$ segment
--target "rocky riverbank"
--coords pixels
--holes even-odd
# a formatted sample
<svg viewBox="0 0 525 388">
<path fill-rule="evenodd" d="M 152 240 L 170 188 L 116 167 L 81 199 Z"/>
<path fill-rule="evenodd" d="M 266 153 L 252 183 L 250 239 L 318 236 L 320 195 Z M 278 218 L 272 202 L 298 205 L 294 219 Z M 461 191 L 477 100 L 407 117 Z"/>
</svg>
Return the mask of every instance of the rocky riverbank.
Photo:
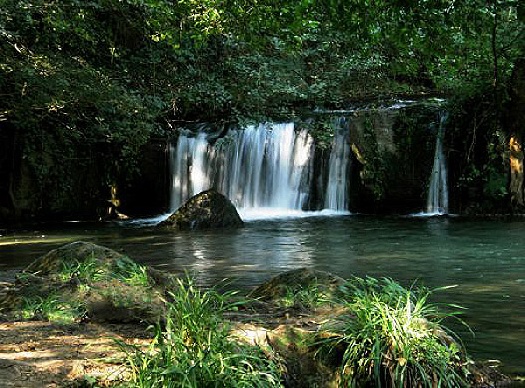
<svg viewBox="0 0 525 388">
<path fill-rule="evenodd" d="M 178 291 L 184 288 L 187 281 L 135 263 L 120 253 L 90 243 L 76 242 L 51 251 L 17 274 L 15 282 L 2 284 L 0 295 L 0 387 L 75 387 L 114 386 L 132 378 L 124 343 L 134 348 L 146 349 L 157 340 L 153 331 L 146 328 L 151 325 L 164 329 Z M 348 322 L 356 322 L 360 314 L 341 301 L 349 290 L 361 281 L 369 291 L 389 288 L 404 292 L 394 281 L 362 279 L 352 283 L 331 274 L 305 269 L 301 269 L 282 274 L 255 289 L 247 296 L 228 294 L 234 308 L 223 309 L 221 325 L 229 328 L 229 338 L 260 350 L 279 367 L 281 383 L 289 387 L 317 386 L 336 387 L 346 381 L 353 365 L 348 362 Z M 436 346 L 454 356 L 449 372 L 464 380 L 466 386 L 479 387 L 509 386 L 514 382 L 490 365 L 482 365 L 471 360 L 451 336 L 430 320 L 422 317 L 412 321 L 430 337 L 437 339 Z M 397 370 L 395 364 L 407 365 L 412 361 L 399 357 L 381 363 L 385 370 Z M 394 352 L 393 348 L 385 347 L 384 352 Z M 421 366 L 431 365 L 421 360 Z M 415 317 L 416 305 L 412 311 Z"/>
</svg>

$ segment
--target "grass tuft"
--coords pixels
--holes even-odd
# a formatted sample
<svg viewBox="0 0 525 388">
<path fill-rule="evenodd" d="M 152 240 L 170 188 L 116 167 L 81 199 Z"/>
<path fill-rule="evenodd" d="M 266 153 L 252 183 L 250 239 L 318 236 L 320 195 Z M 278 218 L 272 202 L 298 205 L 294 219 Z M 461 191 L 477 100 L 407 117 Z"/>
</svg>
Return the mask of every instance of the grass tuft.
<svg viewBox="0 0 525 388">
<path fill-rule="evenodd" d="M 436 306 L 428 302 L 431 292 L 425 289 L 407 290 L 391 279 L 355 278 L 342 286 L 339 302 L 348 309 L 349 315 L 339 318 L 332 326 L 334 331 L 339 330 L 340 335 L 326 341 L 325 346 L 333 347 L 343 345 L 345 349 L 342 362 L 341 372 L 342 380 L 345 386 L 356 387 L 371 385 L 378 387 L 455 387 L 469 386 L 465 381 L 466 373 L 464 366 L 465 354 L 460 344 L 452 339 L 441 324 L 442 320 L 458 313 L 441 313 Z"/>
<path fill-rule="evenodd" d="M 78 318 L 85 314 L 85 309 L 83 305 L 74 301 L 64 301 L 60 295 L 56 294 L 51 294 L 45 297 L 37 296 L 22 298 L 22 305 L 18 313 L 22 319 L 29 320 L 37 319 L 60 323 L 72 323 L 78 320 Z"/>
<path fill-rule="evenodd" d="M 123 349 L 127 354 L 127 361 L 132 373 L 132 383 L 134 387 L 146 388 L 163 387 L 276 387 L 281 386 L 279 369 L 277 364 L 266 357 L 260 348 L 236 342 L 229 336 L 230 328 L 228 324 L 222 317 L 223 313 L 236 307 L 238 303 L 230 303 L 228 293 L 222 295 L 214 290 L 203 291 L 196 287 L 191 279 L 179 280 L 178 290 L 171 293 L 164 325 L 155 325 L 155 337 L 149 349 L 145 350 L 119 342 Z"/>
</svg>

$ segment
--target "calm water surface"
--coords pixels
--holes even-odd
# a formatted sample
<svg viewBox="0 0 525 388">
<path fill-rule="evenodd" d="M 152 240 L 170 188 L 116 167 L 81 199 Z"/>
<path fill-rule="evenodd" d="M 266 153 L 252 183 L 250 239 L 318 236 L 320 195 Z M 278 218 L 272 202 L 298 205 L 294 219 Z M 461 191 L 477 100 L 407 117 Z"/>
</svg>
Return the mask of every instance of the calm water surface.
<svg viewBox="0 0 525 388">
<path fill-rule="evenodd" d="M 525 373 L 525 222 L 469 221 L 451 218 L 380 218 L 349 215 L 345 216 L 322 216 L 247 222 L 245 228 L 238 230 L 165 233 L 143 223 L 131 223 L 100 225 L 75 223 L 29 231 L 5 232 L 0 238 L 0 272 L 22 268 L 40 255 L 67 242 L 79 240 L 90 241 L 120 250 L 139 262 L 172 272 L 190 271 L 196 275 L 198 282 L 204 285 L 214 285 L 227 277 L 235 287 L 249 289 L 283 271 L 303 267 L 325 270 L 344 277 L 358 276 L 391 277 L 407 287 L 416 282 L 431 288 L 453 285 L 458 287 L 436 293 L 433 299 L 438 302 L 455 303 L 467 308 L 463 317 L 474 332 L 475 337 L 453 322 L 446 323 L 460 333 L 470 354 L 478 359 L 497 359 L 503 362 L 503 370 L 509 373 Z"/>
</svg>

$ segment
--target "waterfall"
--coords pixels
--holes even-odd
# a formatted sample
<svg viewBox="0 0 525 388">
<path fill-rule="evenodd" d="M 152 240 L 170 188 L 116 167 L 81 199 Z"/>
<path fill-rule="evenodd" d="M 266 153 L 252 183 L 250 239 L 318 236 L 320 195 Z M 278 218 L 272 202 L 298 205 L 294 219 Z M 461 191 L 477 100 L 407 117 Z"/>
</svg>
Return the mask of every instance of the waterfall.
<svg viewBox="0 0 525 388">
<path fill-rule="evenodd" d="M 330 155 L 328 179 L 325 200 L 325 208 L 340 211 L 348 210 L 348 179 L 347 181 L 351 151 L 350 144 L 347 138 L 348 134 L 348 129 L 341 125 L 337 126 L 335 141 L 333 142 Z"/>
<path fill-rule="evenodd" d="M 441 114 L 437 134 L 433 166 L 431 174 L 428 193 L 426 214 L 435 215 L 444 214 L 448 214 L 448 197 L 447 174 L 447 169 L 445 157 L 443 150 L 443 141 L 445 125 L 447 118 L 446 114 Z"/>
<path fill-rule="evenodd" d="M 232 129 L 213 145 L 205 133 L 200 133 L 196 136 L 181 134 L 171 150 L 172 185 L 171 206 L 172 211 L 178 208 L 190 197 L 212 186 L 228 197 L 238 209 L 247 209 L 262 208 L 266 209 L 301 210 L 306 207 L 309 194 L 315 148 L 311 137 L 306 130 L 297 131 L 292 123 L 285 124 L 264 124 L 248 126 L 242 130 Z"/>
<path fill-rule="evenodd" d="M 172 180 L 171 198 L 170 203 L 172 210 L 177 208 L 193 195 L 210 188 L 210 176 L 207 172 L 207 166 L 209 161 L 208 148 L 208 142 L 204 133 L 200 133 L 197 137 L 188 137 L 184 135 L 180 136 L 176 145 L 171 147 L 170 153 Z"/>
<path fill-rule="evenodd" d="M 231 131 L 229 135 L 233 138 L 227 148 L 217 156 L 216 175 L 218 179 L 216 186 L 219 190 L 229 197 L 238 208 L 275 208 L 297 210 L 301 210 L 309 190 L 306 179 L 310 161 L 313 154 L 312 139 L 305 131 L 296 133 L 293 123 L 249 126 L 243 130 Z"/>
</svg>

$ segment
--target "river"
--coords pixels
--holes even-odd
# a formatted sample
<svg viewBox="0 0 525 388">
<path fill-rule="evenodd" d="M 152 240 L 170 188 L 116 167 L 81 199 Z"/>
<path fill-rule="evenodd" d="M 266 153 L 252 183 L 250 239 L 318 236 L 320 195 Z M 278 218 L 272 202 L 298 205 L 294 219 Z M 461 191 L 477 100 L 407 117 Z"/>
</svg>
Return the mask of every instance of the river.
<svg viewBox="0 0 525 388">
<path fill-rule="evenodd" d="M 201 285 L 212 286 L 227 278 L 233 288 L 248 289 L 286 270 L 305 267 L 328 271 L 346 278 L 353 276 L 391 277 L 406 287 L 417 284 L 431 288 L 450 286 L 456 287 L 434 293 L 433 302 L 458 304 L 465 308 L 462 318 L 470 327 L 474 335 L 454 321 L 444 323 L 459 333 L 474 359 L 501 360 L 503 372 L 525 374 L 525 222 L 479 221 L 474 222 L 452 217 L 379 217 L 352 215 L 326 215 L 318 213 L 303 213 L 299 216 L 272 218 L 250 217 L 243 229 L 168 233 L 154 228 L 152 220 L 102 224 L 72 223 L 42 226 L 37 230 L 4 231 L 0 238 L 0 272 L 5 274 L 24 267 L 41 254 L 68 242 L 79 240 L 95 242 L 123 252 L 139 262 L 167 271 L 179 273 L 190 271 Z"/>
</svg>

